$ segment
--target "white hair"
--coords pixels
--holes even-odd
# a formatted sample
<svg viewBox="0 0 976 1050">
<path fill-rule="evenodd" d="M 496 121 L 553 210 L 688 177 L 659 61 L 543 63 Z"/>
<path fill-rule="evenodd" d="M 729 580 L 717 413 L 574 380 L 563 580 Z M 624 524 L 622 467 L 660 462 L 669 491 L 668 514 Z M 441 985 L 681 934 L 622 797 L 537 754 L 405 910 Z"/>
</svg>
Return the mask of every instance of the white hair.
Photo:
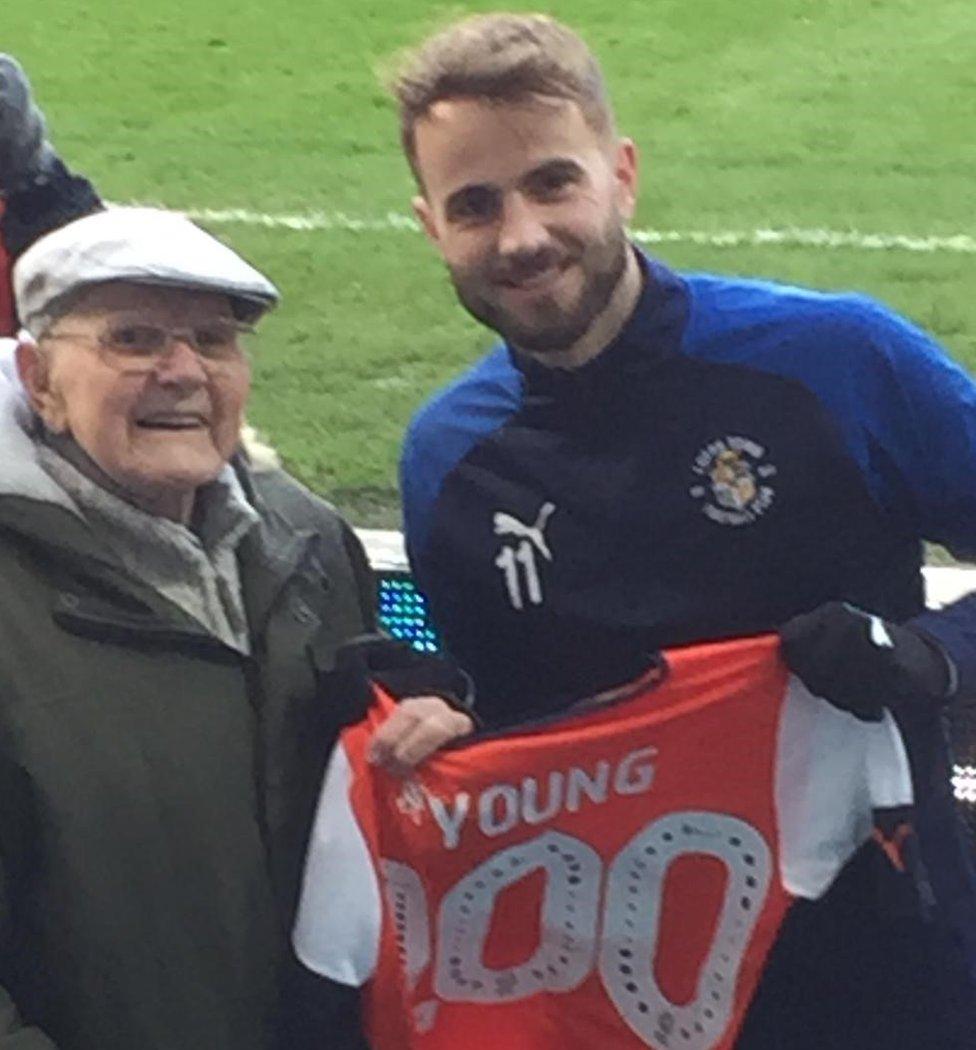
<svg viewBox="0 0 976 1050">
<path fill-rule="evenodd" d="M 241 430 L 241 446 L 247 456 L 251 469 L 256 473 L 263 473 L 281 468 L 282 464 L 278 452 L 258 434 L 254 427 L 246 423 Z"/>
</svg>

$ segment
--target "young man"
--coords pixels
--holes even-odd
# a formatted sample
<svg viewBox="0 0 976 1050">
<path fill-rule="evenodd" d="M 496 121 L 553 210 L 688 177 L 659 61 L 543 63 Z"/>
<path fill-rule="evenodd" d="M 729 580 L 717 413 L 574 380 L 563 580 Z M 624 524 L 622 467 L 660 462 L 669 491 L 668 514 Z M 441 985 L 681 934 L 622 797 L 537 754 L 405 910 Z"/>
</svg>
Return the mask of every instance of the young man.
<svg viewBox="0 0 976 1050">
<path fill-rule="evenodd" d="M 765 975 L 739 1043 L 742 1048 L 970 1047 L 976 1042 L 976 917 L 972 870 L 953 808 L 943 725 L 946 709 L 976 696 L 976 596 L 934 614 L 922 611 L 921 539 L 939 541 L 959 553 L 976 551 L 976 386 L 925 334 L 875 302 L 755 281 L 678 274 L 639 252 L 625 237 L 638 192 L 635 144 L 618 136 L 600 70 L 581 39 L 544 16 L 486 15 L 464 20 L 431 38 L 408 60 L 395 84 L 405 153 L 419 185 L 414 207 L 465 308 L 500 335 L 501 344 L 417 413 L 407 435 L 402 464 L 405 528 L 411 563 L 452 653 L 476 680 L 481 717 L 497 725 L 558 711 L 573 698 L 632 675 L 652 649 L 780 629 L 787 662 L 813 692 L 867 720 L 892 707 L 909 746 L 921 842 L 935 901 L 929 919 L 887 923 L 879 910 L 870 849 L 859 854 L 824 899 L 797 907 Z"/>
</svg>

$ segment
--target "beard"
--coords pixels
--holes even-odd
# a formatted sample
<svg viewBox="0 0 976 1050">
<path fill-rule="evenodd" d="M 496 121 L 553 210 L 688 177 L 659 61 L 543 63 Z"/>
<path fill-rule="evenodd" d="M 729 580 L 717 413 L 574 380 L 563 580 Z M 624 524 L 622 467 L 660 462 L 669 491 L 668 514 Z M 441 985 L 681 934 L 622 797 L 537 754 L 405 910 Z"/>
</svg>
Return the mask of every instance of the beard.
<svg viewBox="0 0 976 1050">
<path fill-rule="evenodd" d="M 487 263 L 469 267 L 449 267 L 450 277 L 460 302 L 473 317 L 495 331 L 509 344 L 528 353 L 544 357 L 562 353 L 578 342 L 608 305 L 626 268 L 629 246 L 624 228 L 618 217 L 613 215 L 599 237 L 585 242 L 566 233 L 554 233 L 552 245 L 503 260 L 493 257 Z M 506 308 L 501 301 L 500 282 L 526 280 L 554 265 L 577 267 L 582 271 L 582 285 L 573 302 L 560 302 L 555 295 L 544 293 L 518 311 Z"/>
</svg>

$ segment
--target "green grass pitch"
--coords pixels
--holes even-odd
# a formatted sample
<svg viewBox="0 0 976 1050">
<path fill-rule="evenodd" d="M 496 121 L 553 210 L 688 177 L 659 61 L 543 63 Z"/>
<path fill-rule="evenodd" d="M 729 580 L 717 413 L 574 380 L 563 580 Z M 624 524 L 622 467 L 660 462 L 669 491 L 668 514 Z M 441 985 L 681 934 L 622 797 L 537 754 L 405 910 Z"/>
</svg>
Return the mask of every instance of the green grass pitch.
<svg viewBox="0 0 976 1050">
<path fill-rule="evenodd" d="M 415 405 L 492 341 L 455 304 L 439 265 L 420 235 L 384 219 L 408 213 L 412 187 L 398 150 L 393 110 L 378 83 L 377 70 L 391 53 L 456 14 L 493 5 L 321 0 L 154 0 L 6 0 L 0 12 L 0 50 L 12 51 L 28 66 L 60 151 L 114 200 L 154 202 L 185 209 L 241 209 L 268 215 L 343 214 L 366 222 L 366 229 L 295 230 L 223 222 L 212 227 L 278 280 L 286 299 L 254 347 L 255 373 L 252 419 L 278 446 L 291 469 L 363 525 L 395 525 L 398 519 L 395 472 L 399 435 Z M 976 20 L 969 0 L 569 0 L 545 7 L 583 32 L 605 64 L 622 130 L 635 138 L 643 159 L 643 187 L 637 227 L 707 234 L 777 228 L 962 239 L 930 251 L 774 244 L 716 246 L 679 239 L 656 250 L 676 267 L 776 277 L 821 287 L 859 289 L 877 295 L 930 329 L 972 370 L 976 365 Z"/>
</svg>

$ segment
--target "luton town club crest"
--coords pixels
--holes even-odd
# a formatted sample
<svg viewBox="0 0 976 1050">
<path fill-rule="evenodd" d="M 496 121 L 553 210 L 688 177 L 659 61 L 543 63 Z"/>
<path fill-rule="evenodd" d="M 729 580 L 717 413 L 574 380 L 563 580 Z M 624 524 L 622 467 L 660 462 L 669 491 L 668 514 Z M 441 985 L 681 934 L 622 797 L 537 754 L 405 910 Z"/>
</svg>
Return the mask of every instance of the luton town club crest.
<svg viewBox="0 0 976 1050">
<path fill-rule="evenodd" d="M 690 489 L 691 496 L 700 501 L 703 513 L 711 520 L 720 524 L 738 526 L 753 523 L 772 506 L 775 493 L 770 481 L 777 473 L 776 467 L 765 460 L 766 449 L 749 438 L 738 436 L 727 436 L 715 440 L 700 449 L 694 460 L 693 472 L 698 480 Z"/>
</svg>

